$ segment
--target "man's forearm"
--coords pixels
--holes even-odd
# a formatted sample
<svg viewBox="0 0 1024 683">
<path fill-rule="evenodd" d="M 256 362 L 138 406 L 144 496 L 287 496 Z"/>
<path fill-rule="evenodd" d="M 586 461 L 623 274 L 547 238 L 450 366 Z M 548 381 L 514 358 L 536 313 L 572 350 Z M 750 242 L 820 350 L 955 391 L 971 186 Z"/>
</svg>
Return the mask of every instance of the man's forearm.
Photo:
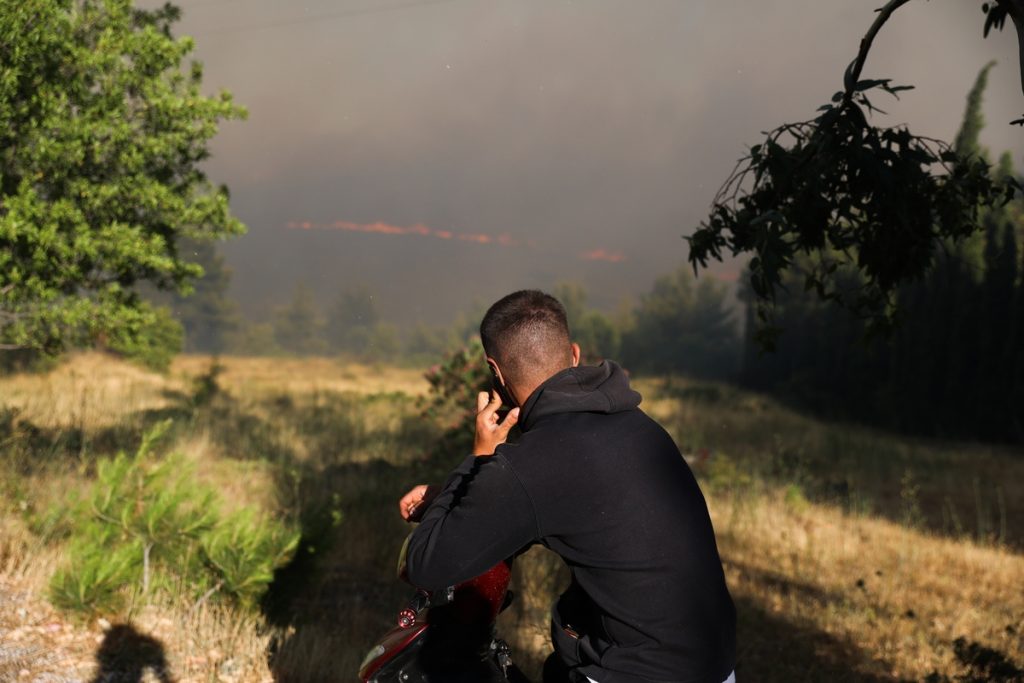
<svg viewBox="0 0 1024 683">
<path fill-rule="evenodd" d="M 407 550 L 406 567 L 408 578 L 414 585 L 429 590 L 436 590 L 468 580 L 482 573 L 532 541 L 536 535 L 536 524 L 531 503 L 505 460 L 495 457 L 481 458 L 470 456 L 455 469 L 442 490 L 423 515 L 419 526 L 411 536 Z"/>
</svg>

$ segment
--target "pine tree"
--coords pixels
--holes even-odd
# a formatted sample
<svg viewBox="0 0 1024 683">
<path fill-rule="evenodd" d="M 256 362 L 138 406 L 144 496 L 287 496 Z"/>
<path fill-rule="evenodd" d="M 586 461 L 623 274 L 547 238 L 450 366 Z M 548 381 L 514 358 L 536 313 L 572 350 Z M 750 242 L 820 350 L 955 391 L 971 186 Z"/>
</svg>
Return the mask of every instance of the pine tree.
<svg viewBox="0 0 1024 683">
<path fill-rule="evenodd" d="M 1018 271 L 1019 275 L 1015 293 L 1013 307 L 1010 314 L 1011 322 L 1010 341 L 1005 365 L 1008 375 L 1008 385 L 1007 400 L 1010 410 L 1010 415 L 1008 427 L 1014 439 L 1019 443 L 1024 443 L 1024 418 L 1019 407 L 1024 406 L 1024 247 L 1017 250 L 1021 255 Z M 1024 224 L 1024 212 L 1018 208 L 1011 223 L 1018 231 Z M 1016 229 L 1013 236 L 1017 236 Z"/>
<path fill-rule="evenodd" d="M 569 328 L 573 339 L 579 344 L 584 362 L 595 363 L 607 358 L 618 358 L 621 342 L 621 332 L 603 312 L 587 307 L 588 296 L 584 287 L 577 283 L 562 283 L 555 286 L 554 295 L 562 304 L 566 311 Z"/>
<path fill-rule="evenodd" d="M 273 579 L 273 571 L 287 563 L 297 548 L 300 533 L 280 523 L 258 517 L 249 510 L 222 517 L 218 497 L 212 489 L 198 484 L 188 463 L 180 454 L 156 459 L 152 448 L 171 427 L 169 420 L 148 431 L 135 455 L 120 454 L 97 464 L 97 479 L 85 501 L 73 502 L 53 516 L 69 520 L 69 560 L 51 576 L 50 595 L 56 607 L 81 612 L 117 612 L 131 595 L 146 601 L 158 590 L 185 591 L 201 601 L 215 594 L 227 596 L 247 607 L 253 607 Z"/>
<path fill-rule="evenodd" d="M 359 286 L 341 292 L 332 307 L 326 325 L 327 340 L 333 350 L 362 355 L 368 354 L 375 339 L 375 333 L 381 320 L 373 294 L 366 286 Z"/>
<path fill-rule="evenodd" d="M 228 335 L 238 329 L 240 319 L 237 304 L 228 295 L 232 271 L 225 265 L 223 256 L 218 252 L 215 242 L 190 240 L 182 247 L 186 257 L 203 269 L 203 275 L 196 281 L 192 292 L 187 295 L 176 295 L 171 304 L 175 316 L 181 323 L 185 331 L 184 350 L 190 352 L 222 353 L 225 349 Z"/>
<path fill-rule="evenodd" d="M 678 372 L 694 376 L 723 378 L 735 376 L 740 357 L 739 340 L 732 312 L 727 304 L 727 290 L 722 284 L 709 278 L 696 280 L 690 268 L 683 266 L 670 274 L 657 278 L 650 292 L 644 295 L 635 310 L 635 326 L 622 338 L 622 357 L 627 366 L 643 371 Z"/>
<path fill-rule="evenodd" d="M 980 146 L 979 138 L 985 123 L 982 107 L 984 92 L 987 86 L 989 72 L 996 62 L 991 60 L 979 72 L 971 89 L 968 94 L 966 107 L 960 128 L 953 144 L 954 151 L 961 156 L 973 155 L 988 158 L 987 150 Z"/>
<path fill-rule="evenodd" d="M 298 283 L 294 289 L 290 303 L 275 310 L 272 322 L 275 340 L 279 347 L 287 353 L 306 355 L 323 353 L 326 349 L 326 344 L 323 338 L 324 323 L 310 289 L 304 283 Z"/>
</svg>

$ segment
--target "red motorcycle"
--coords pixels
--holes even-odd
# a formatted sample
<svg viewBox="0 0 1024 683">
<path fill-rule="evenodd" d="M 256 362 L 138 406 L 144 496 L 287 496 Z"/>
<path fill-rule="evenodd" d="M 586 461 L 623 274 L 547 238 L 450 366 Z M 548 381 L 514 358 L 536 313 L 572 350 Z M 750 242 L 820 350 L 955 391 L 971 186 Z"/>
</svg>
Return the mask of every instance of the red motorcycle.
<svg viewBox="0 0 1024 683">
<path fill-rule="evenodd" d="M 359 671 L 360 683 L 509 683 L 529 683 L 513 665 L 508 645 L 497 636 L 495 626 L 497 615 L 511 603 L 512 595 L 509 591 L 511 560 L 505 560 L 476 578 L 444 590 L 430 592 L 417 588 L 408 604 L 397 614 L 397 623 L 367 654 Z M 408 582 L 405 572 L 405 547 L 399 561 L 399 577 Z"/>
</svg>

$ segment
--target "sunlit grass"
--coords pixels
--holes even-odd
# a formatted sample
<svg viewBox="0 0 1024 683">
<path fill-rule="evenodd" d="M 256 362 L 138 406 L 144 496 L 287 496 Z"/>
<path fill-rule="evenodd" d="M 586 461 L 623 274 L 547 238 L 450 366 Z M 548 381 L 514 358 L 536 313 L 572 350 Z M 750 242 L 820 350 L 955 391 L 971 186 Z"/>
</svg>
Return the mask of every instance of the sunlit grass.
<svg viewBox="0 0 1024 683">
<path fill-rule="evenodd" d="M 61 549 L 31 531 L 33 519 L 92 478 L 96 458 L 134 449 L 146 427 L 169 417 L 175 425 L 161 451 L 185 453 L 202 481 L 217 488 L 228 505 L 253 507 L 299 520 L 308 533 L 306 552 L 281 578 L 263 617 L 166 596 L 133 612 L 135 628 L 160 640 L 176 680 L 350 680 L 365 651 L 392 623 L 410 589 L 393 578 L 397 550 L 410 528 L 397 518 L 395 500 L 408 486 L 441 476 L 463 456 L 441 463 L 426 457 L 441 428 L 422 417 L 417 402 L 428 386 L 416 370 L 345 366 L 330 359 L 222 359 L 215 392 L 203 395 L 198 380 L 211 369 L 211 358 L 182 357 L 167 376 L 155 375 L 97 354 L 86 354 L 45 374 L 0 377 L 0 590 L 21 590 L 41 597 Z M 1024 659 L 1024 558 L 1020 553 L 1024 522 L 1024 456 L 1011 449 L 907 439 L 850 425 L 828 424 L 794 413 L 771 399 L 723 386 L 638 379 L 644 408 L 671 431 L 700 478 L 713 518 L 729 585 L 740 611 L 739 671 L 745 680 L 919 680 L 932 673 L 953 677 L 965 669 L 953 651 L 956 638 L 979 643 L 1020 666 Z M 524 668 L 534 676 L 548 651 L 548 608 L 568 577 L 559 560 L 541 548 L 519 557 L 514 583 L 516 602 L 498 623 Z M 91 635 L 79 645 L 87 662 L 97 644 Z"/>
</svg>

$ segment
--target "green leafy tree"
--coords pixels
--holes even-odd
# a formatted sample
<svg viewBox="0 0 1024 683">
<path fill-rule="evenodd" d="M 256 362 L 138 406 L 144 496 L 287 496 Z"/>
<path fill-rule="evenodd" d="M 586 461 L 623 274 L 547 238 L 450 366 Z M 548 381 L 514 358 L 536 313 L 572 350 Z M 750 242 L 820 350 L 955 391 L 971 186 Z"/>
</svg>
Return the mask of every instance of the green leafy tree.
<svg viewBox="0 0 1024 683">
<path fill-rule="evenodd" d="M 925 276 L 946 244 L 959 242 L 977 232 L 980 207 L 1008 202 L 1021 187 L 1014 178 L 993 178 L 988 164 L 965 139 L 954 145 L 912 134 L 906 126 L 882 128 L 869 123 L 880 92 L 894 96 L 911 86 L 894 86 L 889 79 L 860 78 L 875 38 L 894 12 L 910 0 L 889 0 L 876 14 L 857 55 L 844 73 L 843 86 L 812 120 L 781 125 L 742 158 L 715 197 L 709 216 L 689 238 L 689 260 L 696 270 L 725 255 L 751 255 L 748 278 L 759 321 L 758 343 L 769 348 L 779 326 L 773 325 L 773 306 L 786 274 L 803 255 L 815 255 L 803 275 L 807 288 L 823 300 L 837 303 L 868 319 L 874 331 L 890 331 L 898 313 L 898 292 L 902 286 Z M 1009 16 L 1021 40 L 1022 74 L 1024 78 L 1024 0 L 997 0 L 982 6 L 986 12 L 985 31 L 1002 27 Z M 840 286 L 851 269 L 859 273 L 853 290 Z M 978 120 L 962 131 L 967 140 L 976 134 Z"/>
<path fill-rule="evenodd" d="M 750 387 L 770 390 L 809 409 L 847 419 L 851 417 L 887 427 L 939 436 L 1020 442 L 1024 437 L 1019 416 L 1024 348 L 1020 341 L 1020 303 L 1023 299 L 1019 242 L 1024 224 L 1023 201 L 1017 199 L 1005 206 L 981 207 L 976 232 L 960 241 L 944 241 L 932 267 L 922 279 L 902 285 L 898 291 L 899 322 L 891 336 L 869 336 L 866 322 L 824 302 L 806 285 L 805 274 L 816 267 L 817 254 L 801 255 L 783 275 L 783 287 L 775 302 L 774 318 L 781 331 L 774 354 L 761 354 L 751 339 L 747 344 L 741 380 Z M 984 156 L 978 140 L 984 124 L 980 107 L 990 64 L 983 69 L 970 93 L 956 144 L 965 154 Z M 1009 155 L 1003 154 L 992 173 L 996 180 L 1015 175 Z M 836 282 L 846 280 L 848 291 L 862 284 L 854 267 L 838 272 Z"/>
<path fill-rule="evenodd" d="M 181 350 L 185 333 L 182 324 L 174 317 L 168 308 L 160 306 L 153 309 L 134 335 L 116 335 L 106 344 L 110 350 L 156 371 L 163 372 L 167 370 L 176 354 Z"/>
<path fill-rule="evenodd" d="M 135 291 L 138 283 L 185 293 L 202 271 L 180 248 L 182 238 L 205 240 L 243 232 L 243 225 L 229 213 L 227 189 L 211 186 L 200 167 L 221 121 L 246 115 L 225 91 L 211 98 L 201 94 L 202 67 L 197 63 L 184 64 L 194 45 L 190 38 L 173 38 L 169 29 L 180 13 L 169 4 L 154 12 L 135 9 L 130 0 L 26 0 L 5 3 L 0 14 L 0 350 L 33 349 L 52 354 L 74 345 L 104 341 L 109 347 L 131 346 L 157 323 L 158 312 Z"/>
</svg>

